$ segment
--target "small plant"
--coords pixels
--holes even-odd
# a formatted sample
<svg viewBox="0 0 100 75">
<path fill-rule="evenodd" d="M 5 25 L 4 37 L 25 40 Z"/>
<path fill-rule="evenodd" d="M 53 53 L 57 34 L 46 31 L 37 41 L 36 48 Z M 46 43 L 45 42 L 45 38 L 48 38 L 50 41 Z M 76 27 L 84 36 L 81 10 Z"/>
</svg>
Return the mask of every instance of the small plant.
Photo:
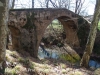
<svg viewBox="0 0 100 75">
<path fill-rule="evenodd" d="M 99 32 L 100 30 L 100 23 L 99 21 L 98 26 Z"/>
<path fill-rule="evenodd" d="M 48 69 L 48 66 L 46 65 L 43 67 L 46 69 Z"/>
<path fill-rule="evenodd" d="M 15 69 L 6 68 L 5 73 L 5 75 L 19 75 L 17 74 L 18 70 L 14 68 Z"/>
<path fill-rule="evenodd" d="M 66 65 L 65 64 L 61 64 L 62 69 L 65 69 L 66 67 Z"/>
<path fill-rule="evenodd" d="M 63 75 L 64 74 L 67 74 L 67 71 L 66 70 L 62 70 Z"/>
<path fill-rule="evenodd" d="M 34 64 L 30 62 L 30 66 L 29 64 L 30 69 L 34 69 Z"/>
<path fill-rule="evenodd" d="M 44 69 L 43 71 L 44 75 L 48 74 L 49 73 L 49 69 Z"/>
<path fill-rule="evenodd" d="M 6 60 L 9 61 L 11 59 L 7 56 L 6 55 Z"/>
<path fill-rule="evenodd" d="M 19 58 L 18 61 L 21 63 L 25 66 L 31 69 L 34 69 L 34 64 L 28 59 Z"/>
<path fill-rule="evenodd" d="M 15 67 L 16 70 L 20 70 L 20 67 L 18 66 Z"/>
<path fill-rule="evenodd" d="M 29 65 L 29 59 L 27 59 L 19 58 L 18 61 L 23 64 L 25 65 Z"/>
<path fill-rule="evenodd" d="M 17 73 L 16 69 L 13 69 L 12 71 L 12 75 L 17 75 Z"/>
<path fill-rule="evenodd" d="M 10 54 L 10 55 L 15 58 L 19 57 L 17 56 L 15 51 Z"/>
</svg>

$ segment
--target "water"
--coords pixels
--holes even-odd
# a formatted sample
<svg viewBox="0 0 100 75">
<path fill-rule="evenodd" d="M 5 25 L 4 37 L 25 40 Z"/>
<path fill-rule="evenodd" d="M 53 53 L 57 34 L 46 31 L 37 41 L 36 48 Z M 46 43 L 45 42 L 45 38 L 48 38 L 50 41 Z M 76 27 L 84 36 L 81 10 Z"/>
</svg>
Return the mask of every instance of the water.
<svg viewBox="0 0 100 75">
<path fill-rule="evenodd" d="M 41 47 L 39 47 L 38 54 L 39 59 L 49 58 L 58 59 L 59 57 L 59 53 L 57 51 L 53 51 L 49 49 L 46 49 L 46 52 L 43 51 Z M 89 62 L 89 66 L 95 68 L 100 68 L 100 63 L 98 63 L 98 62 L 94 60 L 90 60 Z M 47 53 L 48 51 L 49 55 L 48 57 Z"/>
<path fill-rule="evenodd" d="M 58 59 L 59 57 L 59 53 L 57 51 L 53 51 L 49 49 L 46 49 L 46 51 L 43 51 L 41 47 L 39 47 L 38 54 L 39 59 L 49 58 Z M 49 56 L 48 54 L 49 52 Z"/>
<path fill-rule="evenodd" d="M 89 62 L 89 66 L 92 67 L 96 68 L 100 68 L 100 63 L 98 63 L 98 62 L 94 60 L 90 60 Z"/>
</svg>

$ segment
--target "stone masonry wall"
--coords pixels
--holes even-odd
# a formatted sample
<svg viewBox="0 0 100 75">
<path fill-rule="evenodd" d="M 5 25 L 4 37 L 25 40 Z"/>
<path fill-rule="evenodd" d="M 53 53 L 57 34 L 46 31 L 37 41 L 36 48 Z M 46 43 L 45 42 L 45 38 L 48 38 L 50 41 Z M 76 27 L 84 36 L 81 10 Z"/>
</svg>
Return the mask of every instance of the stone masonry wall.
<svg viewBox="0 0 100 75">
<path fill-rule="evenodd" d="M 66 32 L 66 37 L 67 35 L 66 40 L 67 40 L 66 43 L 70 43 L 68 44 L 73 45 L 77 47 L 80 47 L 79 39 L 77 35 L 78 24 L 77 26 L 77 20 L 79 16 L 70 11 L 66 9 L 44 9 L 46 8 L 42 9 L 43 8 L 39 9 L 18 9 L 10 10 L 9 17 L 8 26 L 11 32 L 12 40 L 13 45 L 12 46 L 14 50 L 18 50 L 23 49 L 29 52 L 32 56 L 37 57 L 38 49 L 39 45 L 45 31 L 45 30 L 47 27 L 52 21 L 52 20 L 57 19 L 62 23 Z"/>
</svg>

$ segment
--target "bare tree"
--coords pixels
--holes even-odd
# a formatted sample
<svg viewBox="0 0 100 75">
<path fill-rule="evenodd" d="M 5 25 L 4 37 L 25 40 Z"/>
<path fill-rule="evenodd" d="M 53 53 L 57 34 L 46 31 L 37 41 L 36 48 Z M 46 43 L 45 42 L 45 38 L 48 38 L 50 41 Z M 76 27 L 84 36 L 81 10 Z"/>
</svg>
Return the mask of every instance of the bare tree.
<svg viewBox="0 0 100 75">
<path fill-rule="evenodd" d="M 54 0 L 55 2 L 54 2 L 51 0 L 50 1 L 51 3 L 54 8 L 58 8 L 58 6 L 57 5 L 55 0 Z"/>
<path fill-rule="evenodd" d="M 15 0 L 13 0 L 12 3 L 11 9 L 13 9 L 15 5 Z"/>
<path fill-rule="evenodd" d="M 34 0 L 32 0 L 32 8 L 34 8 Z"/>
<path fill-rule="evenodd" d="M 1 13 L 0 18 L 0 75 L 4 75 L 5 65 L 5 55 L 6 51 L 5 53 L 6 49 L 6 45 L 7 33 L 7 27 L 8 13 L 8 8 L 9 0 L 0 0 L 0 15 Z"/>
<path fill-rule="evenodd" d="M 70 7 L 70 3 L 71 5 L 72 0 L 50 0 L 50 2 L 54 8 L 65 8 L 69 9 Z"/>
<path fill-rule="evenodd" d="M 49 7 L 47 6 L 46 5 L 46 0 L 45 1 L 37 0 L 39 4 L 40 7 L 42 8 Z"/>
<path fill-rule="evenodd" d="M 14 6 L 15 10 L 17 8 L 32 8 L 32 0 L 26 0 L 24 3 L 23 0 L 15 0 Z M 13 0 L 10 0 L 10 4 L 12 5 Z M 34 0 L 33 1 L 33 8 L 34 6 Z"/>
<path fill-rule="evenodd" d="M 41 7 L 52 8 L 50 7 L 55 8 L 68 8 L 68 10 L 70 5 L 72 1 L 73 0 L 45 0 L 44 2 L 40 0 L 38 0 L 38 4 L 39 3 Z"/>
<path fill-rule="evenodd" d="M 10 9 L 14 9 L 15 4 L 15 0 L 9 0 L 9 7 Z"/>
<path fill-rule="evenodd" d="M 100 0 L 96 0 L 95 10 L 93 19 L 90 31 L 87 42 L 85 50 L 82 58 L 81 61 L 80 65 L 86 67 L 88 67 L 88 63 L 90 58 L 90 54 L 91 55 L 94 44 L 94 43 L 96 36 L 98 25 L 99 20 L 100 16 Z"/>
<path fill-rule="evenodd" d="M 71 10 L 73 10 L 76 14 L 80 14 L 82 12 L 80 11 L 84 12 L 81 10 L 85 10 L 87 8 L 83 9 L 82 9 L 84 4 L 85 0 L 74 0 L 76 1 L 70 0 L 45 0 L 44 4 L 41 0 L 39 0 L 37 1 L 41 4 L 39 5 L 42 6 L 43 8 L 43 6 L 47 8 L 51 7 L 54 8 L 65 8 Z"/>
<path fill-rule="evenodd" d="M 85 1 L 86 0 L 75 0 L 75 13 L 78 14 L 79 14 Z"/>
<path fill-rule="evenodd" d="M 47 9 L 49 6 L 49 0 L 45 0 L 46 6 Z"/>
</svg>

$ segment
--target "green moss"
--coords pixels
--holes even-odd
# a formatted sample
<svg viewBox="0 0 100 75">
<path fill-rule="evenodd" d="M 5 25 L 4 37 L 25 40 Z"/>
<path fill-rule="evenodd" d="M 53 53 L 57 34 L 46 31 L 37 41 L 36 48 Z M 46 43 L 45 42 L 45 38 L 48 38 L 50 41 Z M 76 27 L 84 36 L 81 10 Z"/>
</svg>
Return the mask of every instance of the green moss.
<svg viewBox="0 0 100 75">
<path fill-rule="evenodd" d="M 36 27 L 34 23 L 35 19 L 36 20 L 34 12 L 33 11 L 31 16 L 30 13 L 28 13 L 26 14 L 27 18 L 27 22 L 25 26 L 22 27 L 29 30 L 34 28 L 35 30 L 36 28 Z"/>
<path fill-rule="evenodd" d="M 99 20 L 98 27 L 99 32 L 100 30 L 100 22 Z"/>
<path fill-rule="evenodd" d="M 71 63 L 75 63 L 79 61 L 80 61 L 80 57 L 76 54 L 72 54 L 74 55 L 72 56 L 68 54 L 61 54 L 60 57 L 60 59 L 71 62 Z M 74 57 L 74 58 L 73 59 L 73 57 Z"/>
<path fill-rule="evenodd" d="M 29 63 L 29 59 L 27 59 L 19 58 L 18 60 L 19 62 L 24 64 L 25 65 L 29 65 L 30 61 Z"/>
<path fill-rule="evenodd" d="M 30 37 L 31 39 L 34 38 L 35 41 L 34 42 L 35 44 L 34 45 L 37 45 L 37 28 L 34 22 L 37 20 L 35 17 L 36 14 L 33 12 L 29 13 L 31 12 L 27 12 L 26 17 L 27 15 L 27 23 L 25 24 L 26 25 L 21 28 L 25 28 L 29 33 L 33 33 L 34 35 L 34 37 Z M 30 48 L 28 47 L 23 46 L 23 48 L 26 50 Z M 33 53 L 30 49 L 29 52 L 32 56 L 33 54 Z M 31 30 L 34 30 L 34 32 L 31 32 Z M 31 47 L 33 46 L 33 44 L 32 42 Z M 35 47 L 37 46 L 34 46 Z M 32 49 L 32 50 L 33 50 L 34 49 Z"/>
<path fill-rule="evenodd" d="M 26 59 L 20 58 L 17 60 L 25 66 L 29 67 L 30 69 L 34 69 L 34 64 L 28 59 Z"/>
</svg>

